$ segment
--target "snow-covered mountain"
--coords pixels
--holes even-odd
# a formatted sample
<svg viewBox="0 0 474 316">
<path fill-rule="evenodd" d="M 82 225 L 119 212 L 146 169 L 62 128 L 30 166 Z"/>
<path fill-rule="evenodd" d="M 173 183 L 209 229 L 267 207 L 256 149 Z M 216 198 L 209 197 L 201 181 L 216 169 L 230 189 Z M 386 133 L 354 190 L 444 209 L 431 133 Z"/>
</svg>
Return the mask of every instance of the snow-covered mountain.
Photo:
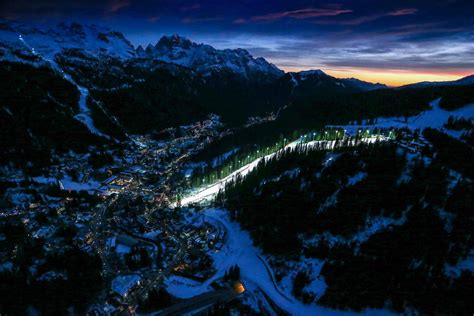
<svg viewBox="0 0 474 316">
<path fill-rule="evenodd" d="M 354 78 L 347 78 L 343 79 L 338 79 L 341 81 L 346 84 L 350 86 L 356 87 L 363 91 L 370 91 L 378 89 L 386 89 L 389 87 L 384 84 L 378 83 L 373 83 L 361 80 Z"/>
<path fill-rule="evenodd" d="M 469 85 L 474 84 L 474 75 L 470 75 L 463 78 L 453 81 L 449 81 L 431 82 L 427 81 L 406 85 L 398 88 L 401 88 L 399 89 L 410 88 L 430 87 L 433 86 L 450 86 L 465 85 Z"/>
<path fill-rule="evenodd" d="M 50 64 L 60 55 L 70 61 L 74 59 L 82 63 L 89 57 L 97 58 L 102 57 L 112 58 L 124 61 L 133 60 L 137 63 L 147 64 L 151 61 L 158 61 L 177 65 L 191 69 L 205 76 L 216 74 L 236 74 L 248 79 L 259 80 L 263 77 L 271 80 L 283 77 L 285 73 L 277 67 L 261 57 L 255 58 L 247 51 L 243 49 L 229 49 L 219 50 L 209 45 L 196 43 L 180 35 L 164 36 L 154 45 L 148 45 L 145 49 L 139 45 L 136 49 L 122 34 L 107 27 L 94 25 L 84 25 L 72 22 L 66 22 L 60 23 L 55 26 L 44 26 L 14 22 L 0 19 L 0 60 Z M 310 70 L 297 73 L 289 73 L 294 82 L 307 80 L 314 81 L 318 78 L 322 80 L 330 80 L 335 85 L 352 88 L 361 91 L 367 91 L 386 87 L 385 85 L 366 82 L 354 78 L 344 79 L 338 79 L 330 76 L 319 70 Z"/>
<path fill-rule="evenodd" d="M 253 75 L 267 75 L 277 77 L 281 77 L 284 73 L 274 65 L 268 62 L 263 57 L 255 58 L 247 51 L 243 49 L 229 49 L 219 50 L 209 45 L 203 44 L 198 44 L 178 35 L 163 36 L 155 46 L 150 45 L 144 50 L 140 45 L 136 51 L 138 56 L 178 64 L 182 66 L 190 68 L 204 75 L 208 75 L 214 72 L 229 71 L 243 76 L 249 78 Z"/>
<path fill-rule="evenodd" d="M 58 53 L 62 53 L 66 50 L 79 50 L 82 54 L 92 56 L 106 55 L 114 58 L 125 59 L 136 56 L 133 45 L 124 37 L 122 33 L 114 31 L 109 28 L 95 25 L 84 25 L 76 23 L 60 23 L 53 27 L 45 27 L 29 25 L 4 20 L 0 22 L 0 39 L 2 44 L 0 48 L 0 54 L 2 58 L 14 61 L 28 61 L 53 60 Z"/>
<path fill-rule="evenodd" d="M 290 79 L 295 89 L 299 89 L 303 86 L 307 89 L 328 88 L 332 88 L 343 91 L 343 90 L 360 91 L 368 91 L 388 88 L 386 85 L 378 83 L 372 83 L 352 78 L 342 79 L 331 76 L 319 69 L 314 70 L 308 70 L 289 73 Z"/>
</svg>

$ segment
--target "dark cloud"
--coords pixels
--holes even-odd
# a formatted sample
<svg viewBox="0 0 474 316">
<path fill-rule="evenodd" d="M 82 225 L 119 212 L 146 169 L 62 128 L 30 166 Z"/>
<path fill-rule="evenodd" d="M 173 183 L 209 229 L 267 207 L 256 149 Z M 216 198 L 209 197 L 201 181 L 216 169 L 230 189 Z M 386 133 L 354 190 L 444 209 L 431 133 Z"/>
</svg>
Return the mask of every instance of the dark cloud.
<svg viewBox="0 0 474 316">
<path fill-rule="evenodd" d="M 130 0 L 113 0 L 108 2 L 107 11 L 109 13 L 116 13 L 122 9 L 126 8 L 127 7 L 131 5 Z"/>
<path fill-rule="evenodd" d="M 184 5 L 181 7 L 180 8 L 181 11 L 188 11 L 197 10 L 201 8 L 201 4 L 199 3 L 192 3 L 194 4 Z"/>
<path fill-rule="evenodd" d="M 362 15 L 355 17 L 351 17 L 347 19 L 341 20 L 332 20 L 328 19 L 322 20 L 317 20 L 313 22 L 317 24 L 336 25 L 358 25 L 369 22 L 377 20 L 384 17 L 395 17 L 415 14 L 419 10 L 415 8 L 404 8 L 402 9 L 397 9 L 392 11 L 377 13 L 366 15 Z"/>
<path fill-rule="evenodd" d="M 283 18 L 304 19 L 314 18 L 317 17 L 336 16 L 341 14 L 353 12 L 352 10 L 340 8 L 304 8 L 302 9 L 287 11 L 276 12 L 263 15 L 253 16 L 249 19 L 252 21 L 273 21 L 278 20 Z"/>
</svg>

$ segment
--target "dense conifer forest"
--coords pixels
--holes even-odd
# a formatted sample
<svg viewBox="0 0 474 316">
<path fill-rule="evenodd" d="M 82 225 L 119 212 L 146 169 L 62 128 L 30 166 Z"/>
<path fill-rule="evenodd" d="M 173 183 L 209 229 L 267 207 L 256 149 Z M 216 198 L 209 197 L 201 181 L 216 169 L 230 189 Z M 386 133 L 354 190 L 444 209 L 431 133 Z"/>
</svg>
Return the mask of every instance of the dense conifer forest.
<svg viewBox="0 0 474 316">
<path fill-rule="evenodd" d="M 424 156 L 414 155 L 393 144 L 381 144 L 361 145 L 356 148 L 343 148 L 331 152 L 300 147 L 292 151 L 287 151 L 266 162 L 262 163 L 244 179 L 237 179 L 218 195 L 216 203 L 227 208 L 234 219 L 250 232 L 256 244 L 262 247 L 265 252 L 279 258 L 316 258 L 325 262 L 321 273 L 328 287 L 323 297 L 312 299 L 303 293 L 305 270 L 294 281 L 294 294 L 306 301 L 316 300 L 321 304 L 334 308 L 358 310 L 389 307 L 393 311 L 402 312 L 412 308 L 427 314 L 462 313 L 473 306 L 466 305 L 473 293 L 474 277 L 465 273 L 454 277 L 446 272 L 446 267 L 455 265 L 465 259 L 474 245 L 472 234 L 474 228 L 473 197 L 471 152 L 472 148 L 442 133 L 432 130 L 425 130 L 424 134 L 434 145 Z M 363 237 L 365 231 L 372 231 L 367 238 Z M 420 295 L 420 284 L 424 294 Z M 452 153 L 448 159 L 446 152 Z M 458 172 L 455 176 L 450 170 Z"/>
</svg>

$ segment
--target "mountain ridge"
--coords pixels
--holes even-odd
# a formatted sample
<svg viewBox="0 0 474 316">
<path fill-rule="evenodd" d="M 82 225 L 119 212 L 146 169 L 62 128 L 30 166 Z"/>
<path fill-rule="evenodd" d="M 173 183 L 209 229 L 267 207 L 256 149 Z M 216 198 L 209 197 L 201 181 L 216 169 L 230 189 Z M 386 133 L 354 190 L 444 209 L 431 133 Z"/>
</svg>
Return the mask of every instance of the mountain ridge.
<svg viewBox="0 0 474 316">
<path fill-rule="evenodd" d="M 398 87 L 398 89 L 415 88 L 424 87 L 437 86 L 441 86 L 462 85 L 467 85 L 474 84 L 474 74 L 472 74 L 453 81 L 426 81 L 405 85 Z"/>
<path fill-rule="evenodd" d="M 41 63 L 40 55 L 46 60 L 54 60 L 57 55 L 69 50 L 77 50 L 89 56 L 96 57 L 106 56 L 123 60 L 143 58 L 170 63 L 189 68 L 205 76 L 215 73 L 228 73 L 237 75 L 247 79 L 263 79 L 274 80 L 282 77 L 287 73 L 262 57 L 254 57 L 246 50 L 241 48 L 229 49 L 217 49 L 210 45 L 202 43 L 197 43 L 183 36 L 176 34 L 162 36 L 155 45 L 150 44 L 145 48 L 139 44 L 136 48 L 121 32 L 118 32 L 107 26 L 91 25 L 74 22 L 61 22 L 53 26 L 41 26 L 0 19 L 0 38 L 4 44 L 0 49 L 0 59 L 23 62 Z M 386 88 L 382 85 L 366 82 L 353 78 L 348 79 L 331 77 L 354 87 L 367 91 L 379 88 Z M 314 69 L 298 72 L 303 76 L 316 75 Z M 320 74 L 326 74 L 320 69 Z"/>
<path fill-rule="evenodd" d="M 142 46 L 137 47 L 136 52 L 139 57 L 146 57 L 166 62 L 173 63 L 193 69 L 207 77 L 211 72 L 224 70 L 236 73 L 250 79 L 252 74 L 267 75 L 275 78 L 283 76 L 284 72 L 261 57 L 255 58 L 246 50 L 240 48 L 219 50 L 207 44 L 197 43 L 177 34 L 169 36 L 164 36 L 154 45 L 149 44 L 144 50 Z"/>
</svg>

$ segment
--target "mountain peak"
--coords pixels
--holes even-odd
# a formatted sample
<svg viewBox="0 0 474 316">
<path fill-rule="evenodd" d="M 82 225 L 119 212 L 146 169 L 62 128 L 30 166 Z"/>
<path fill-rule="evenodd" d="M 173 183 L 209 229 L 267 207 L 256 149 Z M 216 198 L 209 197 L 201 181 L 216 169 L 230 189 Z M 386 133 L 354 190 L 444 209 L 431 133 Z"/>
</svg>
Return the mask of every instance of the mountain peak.
<svg viewBox="0 0 474 316">
<path fill-rule="evenodd" d="M 328 76 L 326 73 L 319 69 L 315 69 L 313 70 L 309 70 L 301 71 L 298 73 L 303 81 L 304 80 L 308 77 L 311 76 Z"/>
<path fill-rule="evenodd" d="M 425 81 L 412 84 L 410 84 L 399 87 L 399 89 L 412 88 L 428 87 L 433 86 L 451 86 L 466 85 L 470 85 L 474 84 L 474 74 L 452 81 L 439 81 L 435 82 Z"/>
<path fill-rule="evenodd" d="M 350 78 L 339 79 L 345 83 L 357 88 L 363 91 L 370 91 L 380 89 L 387 89 L 388 87 L 384 84 L 378 82 L 376 83 L 369 82 L 365 81 L 355 78 L 352 77 Z"/>
<path fill-rule="evenodd" d="M 174 34 L 170 36 L 164 36 L 159 40 L 155 46 L 155 48 L 159 49 L 164 48 L 170 48 L 176 46 L 181 47 L 185 49 L 188 49 L 192 47 L 192 46 L 196 46 L 197 44 L 186 38 L 177 34 Z"/>
<path fill-rule="evenodd" d="M 93 56 L 104 53 L 116 58 L 125 59 L 135 56 L 135 52 L 132 44 L 124 37 L 122 33 L 114 31 L 109 28 L 96 25 L 85 25 L 75 22 L 62 22 L 53 27 L 46 27 L 42 25 L 29 25 L 21 23 L 2 20 L 0 30 L 0 40 L 4 45 L 2 50 L 6 59 L 16 60 L 25 56 L 30 60 L 54 60 L 56 55 L 67 49 L 79 49 L 84 53 Z"/>
<path fill-rule="evenodd" d="M 283 75 L 282 71 L 272 64 L 268 62 L 263 58 L 254 58 L 247 50 L 240 48 L 219 50 L 209 45 L 196 43 L 187 38 L 176 34 L 169 36 L 164 36 L 159 40 L 155 46 L 148 46 L 145 52 L 148 57 L 165 62 L 174 63 L 192 69 L 205 75 L 212 73 L 225 71 L 240 75 L 249 78 L 251 74 L 255 74 L 274 77 L 278 77 Z"/>
</svg>

